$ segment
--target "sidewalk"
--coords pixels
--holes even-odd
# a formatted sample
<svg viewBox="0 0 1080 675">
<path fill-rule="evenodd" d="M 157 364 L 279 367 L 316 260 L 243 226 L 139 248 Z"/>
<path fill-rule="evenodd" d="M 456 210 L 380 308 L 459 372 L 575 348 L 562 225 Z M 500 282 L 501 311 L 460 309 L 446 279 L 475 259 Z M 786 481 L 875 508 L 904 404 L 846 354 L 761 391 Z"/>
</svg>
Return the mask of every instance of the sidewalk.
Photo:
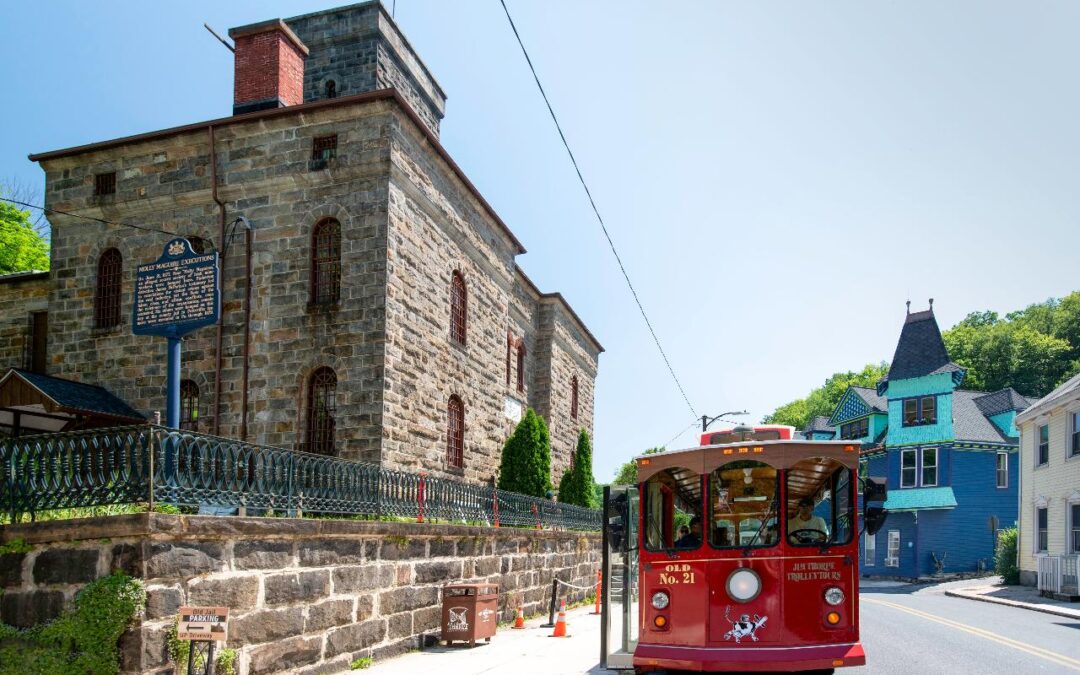
<svg viewBox="0 0 1080 675">
<path fill-rule="evenodd" d="M 1042 597 L 1036 588 L 1022 585 L 1011 586 L 997 585 L 993 583 L 979 584 L 944 590 L 947 596 L 1000 604 L 1042 612 L 1080 620 L 1080 603 L 1070 603 Z M 999 577 L 981 580 L 987 582 Z"/>
<path fill-rule="evenodd" d="M 436 646 L 374 664 L 363 672 L 375 675 L 414 675 L 421 673 L 455 675 L 534 675 L 577 675 L 611 673 L 599 667 L 600 637 L 600 617 L 591 614 L 592 605 L 567 611 L 568 638 L 549 638 L 552 628 L 541 628 L 540 624 L 546 622 L 547 616 L 527 621 L 525 630 L 514 630 L 508 627 L 500 628 L 490 643 L 479 642 L 473 649 L 456 642 L 454 647 Z"/>
</svg>

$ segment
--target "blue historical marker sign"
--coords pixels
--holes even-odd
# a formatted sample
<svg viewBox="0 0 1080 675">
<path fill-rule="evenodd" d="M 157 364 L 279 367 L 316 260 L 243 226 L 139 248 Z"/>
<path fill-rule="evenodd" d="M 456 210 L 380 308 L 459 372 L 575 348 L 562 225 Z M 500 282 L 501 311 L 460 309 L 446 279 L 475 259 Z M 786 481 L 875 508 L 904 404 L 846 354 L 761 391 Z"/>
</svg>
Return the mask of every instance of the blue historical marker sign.
<svg viewBox="0 0 1080 675">
<path fill-rule="evenodd" d="M 133 334 L 165 336 L 168 340 L 166 410 L 168 427 L 177 429 L 180 422 L 180 402 L 179 385 L 181 336 L 201 327 L 213 324 L 218 320 L 220 312 L 220 286 L 218 256 L 216 252 L 205 254 L 195 253 L 186 239 L 178 238 L 167 243 L 158 261 L 137 267 L 132 326 Z M 175 459 L 172 452 L 166 452 L 164 471 L 168 480 L 172 480 L 175 469 Z"/>
<path fill-rule="evenodd" d="M 198 328 L 216 323 L 220 313 L 220 291 L 218 253 L 196 254 L 187 239 L 179 238 L 167 243 L 158 261 L 137 267 L 132 324 L 134 334 L 179 337 Z"/>
</svg>

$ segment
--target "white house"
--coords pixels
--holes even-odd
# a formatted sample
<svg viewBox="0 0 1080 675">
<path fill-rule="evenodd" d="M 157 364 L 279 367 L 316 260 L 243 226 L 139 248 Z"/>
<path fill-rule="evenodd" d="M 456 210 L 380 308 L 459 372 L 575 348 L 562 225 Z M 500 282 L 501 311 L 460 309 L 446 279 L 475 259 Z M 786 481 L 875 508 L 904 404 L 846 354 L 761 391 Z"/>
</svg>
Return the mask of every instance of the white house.
<svg viewBox="0 0 1080 675">
<path fill-rule="evenodd" d="M 1037 585 L 1045 594 L 1079 596 L 1078 577 L 1080 570 L 1080 373 L 1016 416 L 1016 421 L 1021 437 L 1020 451 L 1019 532 L 1018 552 L 1022 584 Z"/>
</svg>

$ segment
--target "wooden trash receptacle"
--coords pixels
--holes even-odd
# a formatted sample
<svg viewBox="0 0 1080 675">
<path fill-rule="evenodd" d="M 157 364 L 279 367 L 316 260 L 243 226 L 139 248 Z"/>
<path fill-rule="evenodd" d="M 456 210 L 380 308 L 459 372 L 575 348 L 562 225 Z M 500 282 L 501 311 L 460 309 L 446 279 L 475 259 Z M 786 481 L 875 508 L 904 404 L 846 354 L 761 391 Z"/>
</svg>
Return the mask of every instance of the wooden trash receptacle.
<svg viewBox="0 0 1080 675">
<path fill-rule="evenodd" d="M 454 584 L 443 587 L 441 638 L 448 646 L 456 641 L 467 641 L 470 646 L 475 646 L 477 639 L 484 639 L 489 642 L 496 631 L 498 606 L 498 585 L 481 583 L 479 584 Z"/>
</svg>

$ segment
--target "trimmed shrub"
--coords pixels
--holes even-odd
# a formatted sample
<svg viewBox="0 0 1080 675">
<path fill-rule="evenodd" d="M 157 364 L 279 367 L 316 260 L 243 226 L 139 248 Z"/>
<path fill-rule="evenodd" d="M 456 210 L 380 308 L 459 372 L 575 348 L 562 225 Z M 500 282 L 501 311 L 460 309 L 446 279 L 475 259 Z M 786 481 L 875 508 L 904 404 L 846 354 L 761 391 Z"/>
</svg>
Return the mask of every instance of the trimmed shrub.
<svg viewBox="0 0 1080 675">
<path fill-rule="evenodd" d="M 1019 583 L 1019 570 L 1017 562 L 1017 548 L 1018 532 L 1016 527 L 1000 530 L 997 547 L 995 554 L 995 571 L 1002 576 L 1006 584 L 1014 585 Z"/>
<path fill-rule="evenodd" d="M 597 508 L 595 483 L 592 470 L 592 454 L 591 443 L 587 431 L 582 429 L 579 434 L 578 442 L 574 455 L 573 468 L 565 473 L 560 483 L 559 501 L 589 508 Z"/>
<path fill-rule="evenodd" d="M 545 422 L 533 409 L 529 408 L 504 446 L 501 459 L 498 485 L 500 489 L 543 498 L 551 488 L 551 467 L 550 436 Z"/>
</svg>

